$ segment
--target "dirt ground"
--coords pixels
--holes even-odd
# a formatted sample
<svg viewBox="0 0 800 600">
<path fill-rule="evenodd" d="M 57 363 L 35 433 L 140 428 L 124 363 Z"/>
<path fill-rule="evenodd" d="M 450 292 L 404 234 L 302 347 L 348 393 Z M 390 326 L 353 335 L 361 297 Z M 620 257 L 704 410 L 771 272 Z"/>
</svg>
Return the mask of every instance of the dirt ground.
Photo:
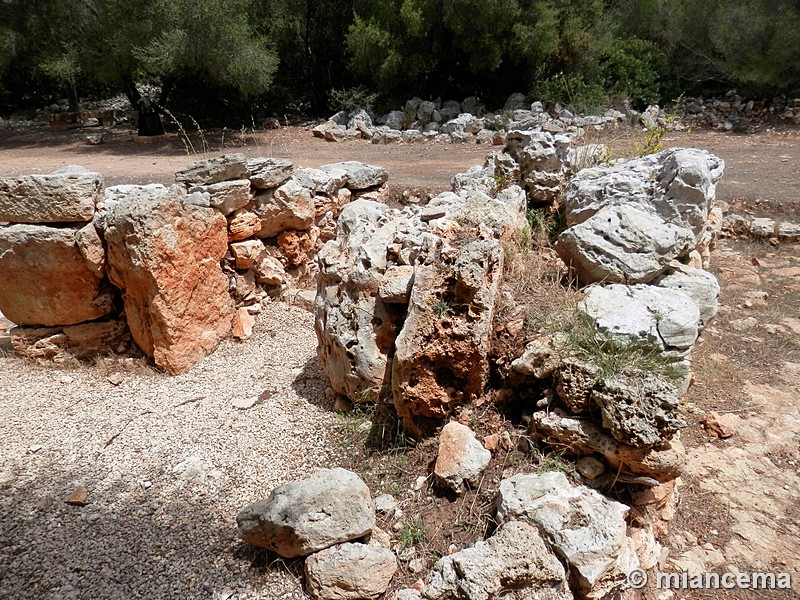
<svg viewBox="0 0 800 600">
<path fill-rule="evenodd" d="M 666 544 L 664 568 L 723 572 L 792 572 L 794 591 L 691 591 L 653 596 L 664 598 L 792 598 L 800 589 L 800 503 L 800 274 L 799 245 L 728 238 L 721 240 L 712 258 L 712 270 L 721 281 L 720 313 L 705 331 L 693 355 L 696 382 L 684 401 L 688 426 L 682 435 L 690 456 L 680 489 L 680 505 Z M 173 171 L 190 161 L 227 151 L 242 151 L 248 156 L 272 156 L 292 159 L 296 165 L 313 167 L 342 160 L 357 160 L 387 167 L 394 192 L 411 187 L 443 192 L 454 174 L 482 161 L 491 146 L 428 143 L 381 146 L 358 140 L 332 144 L 312 137 L 309 129 L 291 128 L 261 132 L 219 132 L 191 140 L 200 155 L 188 152 L 178 135 L 156 144 L 134 144 L 124 132 L 109 133 L 106 143 L 91 146 L 85 139 L 91 130 L 54 132 L 41 128 L 24 132 L 0 132 L 0 176 L 49 171 L 73 163 L 104 173 L 107 185 L 123 183 L 171 182 Z M 737 212 L 800 223 L 800 131 L 775 129 L 751 134 L 734 134 L 708 131 L 686 131 L 667 134 L 665 145 L 701 147 L 722 157 L 726 163 L 725 174 L 717 190 L 718 199 L 730 203 Z M 709 434 L 702 427 L 703 416 L 711 410 L 730 416 L 737 433 L 723 441 Z M 636 133 L 614 131 L 590 135 L 590 141 L 608 142 L 618 157 L 631 154 Z"/>
<path fill-rule="evenodd" d="M 248 158 L 259 156 L 291 159 L 296 166 L 315 167 L 338 161 L 353 160 L 384 166 L 390 172 L 390 185 L 403 188 L 447 189 L 452 176 L 470 166 L 481 163 L 490 148 L 478 145 L 426 144 L 374 145 L 361 140 L 332 143 L 313 137 L 309 129 L 297 127 L 255 132 L 214 130 L 200 137 L 194 133 L 190 135 L 191 148 L 187 149 L 184 137 L 172 133 L 163 141 L 145 144 L 132 142 L 129 132 L 119 129 L 107 130 L 105 143 L 94 145 L 87 143 L 87 135 L 98 134 L 99 130 L 90 128 L 65 131 L 52 131 L 42 127 L 20 132 L 0 132 L 0 175 L 17 175 L 46 172 L 71 164 L 78 164 L 104 174 L 107 185 L 138 183 L 173 183 L 175 170 L 190 162 L 218 155 L 224 152 L 243 152 Z"/>
</svg>

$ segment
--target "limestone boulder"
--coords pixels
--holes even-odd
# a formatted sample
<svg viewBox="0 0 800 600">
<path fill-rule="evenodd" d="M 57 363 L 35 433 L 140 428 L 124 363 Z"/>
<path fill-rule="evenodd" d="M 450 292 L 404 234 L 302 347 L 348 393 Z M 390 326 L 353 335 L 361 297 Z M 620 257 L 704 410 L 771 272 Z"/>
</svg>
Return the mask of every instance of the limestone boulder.
<svg viewBox="0 0 800 600">
<path fill-rule="evenodd" d="M 309 232 L 303 231 L 286 230 L 279 234 L 277 240 L 278 246 L 285 257 L 288 264 L 292 266 L 298 266 L 308 262 L 315 249 L 315 239 L 311 236 Z"/>
<path fill-rule="evenodd" d="M 414 267 L 410 265 L 397 265 L 388 267 L 379 285 L 378 292 L 378 296 L 384 303 L 395 304 L 406 304 L 408 303 L 414 275 Z"/>
<path fill-rule="evenodd" d="M 286 558 L 305 556 L 332 546 L 364 537 L 371 532 L 375 524 L 375 509 L 368 488 L 356 473 L 340 468 L 318 470 L 308 478 L 282 485 L 274 489 L 266 499 L 246 506 L 237 516 L 237 525 L 242 539 L 249 544 L 266 548 Z"/>
<path fill-rule="evenodd" d="M 157 366 L 172 374 L 183 373 L 210 353 L 230 331 L 234 305 L 228 292 L 228 281 L 220 267 L 220 261 L 227 251 L 226 219 L 218 211 L 186 204 L 178 189 L 166 190 L 140 190 L 114 206 L 107 215 L 105 236 L 108 247 L 108 277 L 122 292 L 126 317 L 134 340 L 147 355 L 153 357 Z"/>
<path fill-rule="evenodd" d="M 471 114 L 465 112 L 444 123 L 439 130 L 443 133 L 464 135 L 470 133 L 476 134 L 484 128 L 484 124 L 483 120 Z"/>
<path fill-rule="evenodd" d="M 277 259 L 264 252 L 255 264 L 255 279 L 258 283 L 269 287 L 274 286 L 280 286 L 286 283 L 286 274 L 283 264 Z"/>
<path fill-rule="evenodd" d="M 293 164 L 290 160 L 271 158 L 266 158 L 260 157 L 251 159 L 246 162 L 246 168 L 249 173 L 250 184 L 257 189 L 265 189 L 277 187 L 287 181 L 291 176 L 293 172 Z"/>
<path fill-rule="evenodd" d="M 245 240 L 254 236 L 261 230 L 261 220 L 258 214 L 246 208 L 242 208 L 233 212 L 228 218 L 228 238 L 229 242 L 233 242 Z"/>
<path fill-rule="evenodd" d="M 682 291 L 646 285 L 625 286 L 619 283 L 606 286 L 594 286 L 589 288 L 584 297 L 579 303 L 578 308 L 596 323 L 597 334 L 601 337 L 623 346 L 657 350 L 667 355 L 684 356 L 689 352 L 697 339 L 700 314 L 698 307 L 690 297 Z"/>
<path fill-rule="evenodd" d="M 244 180 L 224 181 L 208 185 L 192 186 L 188 190 L 190 194 L 195 193 L 208 194 L 209 205 L 219 211 L 226 216 L 238 209 L 245 207 L 251 200 L 250 182 L 245 179 Z"/>
<path fill-rule="evenodd" d="M 526 210 L 526 197 L 524 191 L 518 185 L 512 185 L 493 196 L 489 194 L 489 184 L 484 185 L 482 179 L 489 176 L 482 170 L 477 173 L 478 179 L 469 179 L 477 185 L 466 185 L 464 178 L 459 181 L 454 180 L 454 186 L 461 185 L 459 193 L 445 192 L 434 197 L 420 212 L 420 218 L 437 226 L 437 220 L 445 218 L 450 221 L 454 221 L 468 227 L 482 226 L 490 229 L 493 236 L 503 241 L 511 240 L 519 231 L 528 227 L 525 216 Z"/>
<path fill-rule="evenodd" d="M 450 415 L 457 406 L 468 403 L 482 394 L 489 377 L 488 351 L 490 334 L 502 278 L 503 250 L 497 239 L 471 241 L 456 251 L 449 262 L 440 260 L 435 264 L 417 266 L 406 320 L 395 342 L 395 355 L 392 364 L 391 382 L 395 408 L 403 420 L 406 431 L 415 437 L 431 435 L 441 422 Z"/>
<path fill-rule="evenodd" d="M 568 585 L 564 567 L 547 545 L 537 528 L 522 521 L 510 521 L 501 525 L 493 535 L 486 540 L 478 542 L 473 546 L 439 559 L 428 576 L 422 589 L 422 596 L 429 600 L 572 600 L 573 596 Z"/>
<path fill-rule="evenodd" d="M 346 171 L 333 169 L 325 170 L 299 167 L 294 170 L 293 179 L 313 195 L 320 194 L 329 197 L 334 197 L 337 191 L 345 185 L 347 181 L 348 175 Z"/>
<path fill-rule="evenodd" d="M 176 172 L 175 177 L 177 182 L 189 185 L 209 185 L 225 181 L 241 179 L 247 179 L 249 175 L 247 167 L 247 161 L 244 155 L 240 153 L 231 153 L 214 158 L 195 162 L 185 166 Z"/>
<path fill-rule="evenodd" d="M 660 216 L 649 213 L 632 204 L 607 205 L 580 224 L 573 225 L 561 233 L 556 244 L 556 250 L 563 261 L 573 269 L 582 282 L 648 283 L 662 273 L 673 259 L 687 255 L 694 246 L 694 236 L 690 230 L 682 226 L 666 222 Z"/>
<path fill-rule="evenodd" d="M 379 598 L 387 589 L 397 569 L 397 559 L 391 550 L 370 545 L 354 543 L 344 543 L 313 554 L 305 560 L 306 588 L 310 595 L 317 600 L 371 600 Z"/>
<path fill-rule="evenodd" d="M 724 161 L 704 150 L 673 148 L 659 153 L 632 160 L 610 167 L 599 167 L 581 170 L 570 182 L 565 194 L 567 222 L 569 226 L 583 222 L 605 206 L 620 204 L 633 204 L 665 221 L 691 230 L 697 243 L 715 199 L 716 184 L 724 173 Z"/>
<path fill-rule="evenodd" d="M 252 212 L 256 214 L 260 220 L 260 226 L 255 235 L 262 238 L 273 237 L 287 230 L 305 230 L 311 226 L 315 217 L 315 207 L 314 200 L 309 190 L 293 179 L 290 179 L 276 189 L 256 194 L 252 208 Z"/>
<path fill-rule="evenodd" d="M 596 491 L 584 486 L 571 484 L 563 472 L 556 471 L 540 474 L 518 474 L 500 481 L 497 510 L 497 523 L 526 520 L 537 526 L 549 546 L 568 563 L 571 577 L 581 596 L 588 598 L 606 598 L 627 588 L 627 574 L 640 566 L 632 543 L 627 536 L 626 518 L 629 508 L 625 505 L 607 498 Z"/>
<path fill-rule="evenodd" d="M 79 166 L 69 166 L 45 175 L 31 175 L 23 177 L 0 177 L 0 222 L 19 223 L 62 223 L 91 221 L 95 211 L 96 204 L 104 199 L 103 177 L 99 173 L 93 172 Z"/>
<path fill-rule="evenodd" d="M 687 424 L 680 414 L 678 403 L 678 389 L 663 377 L 644 372 L 631 372 L 616 375 L 602 379 L 592 393 L 591 398 L 594 404 L 600 408 L 603 426 L 618 441 L 636 447 L 653 447 L 671 439 L 674 434 Z"/>
<path fill-rule="evenodd" d="M 512 131 L 508 134 L 505 151 L 520 165 L 522 184 L 530 195 L 532 201 L 536 203 L 551 203 L 561 196 L 566 184 L 566 175 L 569 168 L 569 151 L 571 143 L 569 136 L 543 131 Z"/>
<path fill-rule="evenodd" d="M 98 271 L 86 262 L 77 241 L 80 230 L 76 227 L 57 228 L 41 225 L 17 224 L 0 228 L 0 311 L 18 325 L 71 325 L 100 318 L 112 312 L 113 294 Z"/>
<path fill-rule="evenodd" d="M 470 428 L 455 421 L 451 421 L 442 428 L 439 437 L 439 446 L 434 471 L 438 484 L 456 493 L 462 492 L 466 484 L 476 484 L 481 474 L 488 465 L 491 459 L 491 452 L 485 448 L 477 439 L 474 432 Z"/>
<path fill-rule="evenodd" d="M 234 265 L 237 270 L 246 270 L 251 268 L 260 258 L 265 251 L 265 245 L 261 240 L 255 239 L 236 242 L 230 244 L 230 250 L 234 260 Z"/>
<path fill-rule="evenodd" d="M 360 109 L 349 113 L 347 121 L 347 129 L 356 129 L 359 123 L 367 127 L 373 126 L 372 119 L 367 111 Z"/>
<path fill-rule="evenodd" d="M 654 281 L 655 285 L 685 293 L 690 297 L 698 308 L 700 315 L 698 326 L 701 331 L 717 313 L 718 307 L 718 300 L 720 293 L 720 286 L 715 276 L 706 270 L 677 263 L 672 263 L 664 274 Z"/>
<path fill-rule="evenodd" d="M 639 448 L 619 442 L 587 418 L 569 416 L 559 409 L 534 413 L 531 423 L 531 435 L 536 439 L 545 440 L 551 447 L 570 456 L 602 456 L 614 472 L 652 478 L 661 482 L 673 480 L 680 475 L 686 460 L 686 451 L 677 436 L 655 448 Z"/>
<path fill-rule="evenodd" d="M 377 398 L 386 378 L 390 363 L 387 357 L 393 346 L 397 330 L 402 327 L 403 308 L 384 302 L 376 294 L 390 265 L 389 248 L 393 243 L 403 222 L 389 218 L 386 205 L 364 200 L 357 200 L 346 205 L 340 214 L 335 238 L 327 242 L 318 253 L 319 274 L 315 310 L 315 329 L 318 341 L 318 354 L 332 389 L 357 403 Z"/>
<path fill-rule="evenodd" d="M 93 223 L 89 223 L 78 230 L 75 235 L 75 241 L 81 254 L 92 272 L 98 277 L 103 278 L 105 271 L 106 254 L 104 244 L 97 229 Z"/>
<path fill-rule="evenodd" d="M 320 170 L 336 175 L 342 172 L 346 173 L 346 179 L 345 186 L 352 191 L 359 191 L 382 185 L 387 182 L 389 176 L 387 170 L 382 167 L 370 165 L 356 161 L 345 161 L 322 166 Z"/>
<path fill-rule="evenodd" d="M 403 111 L 395 110 L 396 111 L 391 111 L 381 119 L 382 124 L 389 128 L 389 129 L 399 131 L 404 129 L 405 121 L 405 115 Z"/>
<path fill-rule="evenodd" d="M 544 379 L 552 375 L 556 369 L 561 363 L 561 358 L 559 353 L 557 340 L 551 337 L 533 340 L 527 344 L 522 355 L 511 362 L 511 368 L 519 374 L 532 377 L 536 379 Z"/>
</svg>

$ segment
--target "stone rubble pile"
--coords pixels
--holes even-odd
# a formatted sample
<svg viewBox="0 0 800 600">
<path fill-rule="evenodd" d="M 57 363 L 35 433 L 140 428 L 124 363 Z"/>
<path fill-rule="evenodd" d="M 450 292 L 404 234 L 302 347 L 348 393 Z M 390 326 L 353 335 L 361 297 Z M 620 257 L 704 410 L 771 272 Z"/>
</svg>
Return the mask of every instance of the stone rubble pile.
<svg viewBox="0 0 800 600">
<path fill-rule="evenodd" d="M 726 233 L 734 235 L 747 235 L 757 238 L 769 239 L 772 243 L 783 241 L 795 241 L 800 240 L 800 224 L 786 221 L 777 221 L 767 217 L 754 218 L 730 212 L 724 216 L 722 226 Z"/>
<path fill-rule="evenodd" d="M 709 254 L 722 227 L 722 208 L 714 205 L 716 184 L 725 166 L 721 160 L 707 152 L 690 149 L 673 149 L 608 167 L 582 169 L 568 184 L 565 196 L 567 228 L 559 236 L 554 249 L 587 287 L 578 307 L 600 352 L 638 351 L 661 362 L 663 372 L 650 372 L 631 365 L 618 374 L 605 374 L 597 361 L 603 357 L 584 357 L 560 334 L 529 342 L 524 354 L 511 364 L 517 386 L 544 385 L 553 395 L 544 402 L 548 409 L 532 413 L 530 434 L 571 456 L 600 458 L 617 475 L 649 478 L 652 486 L 679 476 L 685 453 L 677 433 L 685 424 L 679 413 L 679 399 L 688 387 L 691 375 L 690 352 L 701 330 L 716 313 L 720 287 L 708 268 Z"/>
<path fill-rule="evenodd" d="M 237 338 L 248 338 L 263 300 L 313 278 L 317 248 L 332 236 L 340 209 L 353 198 L 386 199 L 386 170 L 355 162 L 335 163 L 318 169 L 296 168 L 287 160 L 267 158 L 247 159 L 238 153 L 190 164 L 176 173 L 176 184 L 168 187 L 159 184 L 104 187 L 102 175 L 72 166 L 50 174 L 0 179 L 0 237 L 0 311 L 17 326 L 10 332 L 11 342 L 18 353 L 37 358 L 63 358 L 67 353 L 79 357 L 131 348 L 131 340 L 161 368 L 172 374 L 183 373 L 208 354 L 232 331 Z"/>
<path fill-rule="evenodd" d="M 477 98 L 471 96 L 460 103 L 455 101 L 428 101 L 416 97 L 408 100 L 402 110 L 396 110 L 379 117 L 364 110 L 350 112 L 340 111 L 312 129 L 313 136 L 337 143 L 350 139 L 364 139 L 376 144 L 411 143 L 426 141 L 445 143 L 471 143 L 493 145 L 505 145 L 508 132 L 540 129 L 551 133 L 567 132 L 577 137 L 581 137 L 585 128 L 591 127 L 601 130 L 608 125 L 620 122 L 626 118 L 625 114 L 612 109 L 601 116 L 578 116 L 559 106 L 554 107 L 553 115 L 545 111 L 541 101 L 526 105 L 524 95 L 518 93 L 511 95 L 501 111 L 484 115 L 483 108 Z"/>
<path fill-rule="evenodd" d="M 678 108 L 682 119 L 686 124 L 705 126 L 726 131 L 735 131 L 743 129 L 747 125 L 773 122 L 776 118 L 788 123 L 800 124 L 800 98 L 790 98 L 779 96 L 771 99 L 749 100 L 741 97 L 734 89 L 720 98 L 687 97 L 682 99 Z"/>
<path fill-rule="evenodd" d="M 501 480 L 496 498 L 496 532 L 470 547 L 440 558 L 413 589 L 397 590 L 394 597 L 432 600 L 459 599 L 526 599 L 571 600 L 575 598 L 597 600 L 619 594 L 628 588 L 628 575 L 643 564 L 636 555 L 638 547 L 626 522 L 630 507 L 606 498 L 596 491 L 570 481 L 561 471 L 538 474 L 520 474 Z M 403 545 L 375 527 L 376 503 L 387 504 L 385 495 L 372 501 L 368 488 L 356 474 L 341 468 L 319 470 L 307 479 L 287 483 L 274 489 L 267 498 L 242 508 L 236 519 L 240 536 L 246 543 L 267 549 L 284 558 L 304 557 L 305 588 L 315 600 L 374 599 L 385 593 L 397 572 Z"/>
<path fill-rule="evenodd" d="M 570 168 L 570 141 L 567 136 L 538 131 L 521 131 L 510 134 L 505 149 L 488 154 L 485 163 L 453 177 L 452 191 L 439 194 L 424 205 L 392 209 L 376 202 L 356 201 L 343 208 L 334 237 L 318 253 L 319 273 L 315 311 L 320 360 L 333 390 L 355 402 L 384 401 L 393 404 L 406 429 L 414 438 L 430 435 L 458 409 L 483 395 L 489 376 L 489 346 L 502 280 L 504 256 L 502 244 L 529 230 L 526 214 L 529 200 L 533 205 L 550 206 L 563 194 Z"/>
<path fill-rule="evenodd" d="M 603 598 L 624 588 L 626 575 L 635 567 L 653 568 L 659 545 L 686 455 L 678 433 L 685 424 L 678 405 L 691 380 L 690 354 L 700 332 L 716 313 L 720 287 L 708 268 L 711 251 L 723 225 L 722 206 L 715 205 L 715 187 L 725 169 L 722 160 L 702 150 L 674 149 L 607 167 L 586 168 L 569 180 L 574 156 L 568 136 L 538 131 L 514 131 L 503 149 L 489 154 L 484 164 L 454 176 L 451 191 L 432 198 L 428 204 L 395 209 L 362 200 L 343 209 L 334 238 L 320 249 L 315 321 L 321 362 L 334 391 L 355 402 L 378 401 L 392 404 L 408 433 L 416 438 L 439 434 L 439 455 L 432 471 L 438 488 L 457 494 L 476 483 L 492 458 L 467 427 L 448 420 L 462 407 L 482 398 L 488 384 L 493 321 L 503 289 L 503 244 L 528 227 L 524 212 L 528 206 L 553 207 L 563 196 L 567 227 L 559 236 L 554 251 L 587 287 L 576 310 L 598 352 L 625 352 L 649 358 L 650 363 L 633 363 L 618 371 L 606 371 L 601 356 L 586 356 L 566 332 L 533 339 L 516 359 L 502 385 L 524 399 L 538 393 L 529 412 L 529 435 L 574 458 L 583 479 L 596 489 L 628 484 L 650 492 L 636 496 L 643 524 L 627 534 L 626 506 L 604 507 L 617 525 L 603 524 L 601 533 L 566 534 L 554 515 L 570 513 L 561 507 L 537 526 L 544 540 L 562 560 L 569 562 L 571 593 L 558 586 L 559 576 L 524 580 L 547 582 L 553 597 Z M 419 598 L 494 598 L 489 589 L 504 577 L 485 566 L 484 552 L 499 553 L 490 540 L 468 551 L 441 560 Z M 581 487 L 578 514 L 591 514 L 600 495 Z M 463 574 L 470 564 L 476 564 L 476 588 Z M 566 494 L 570 485 L 559 480 L 550 487 Z M 605 544 L 596 552 L 588 547 L 600 540 Z M 537 506 L 530 514 L 547 514 L 547 509 Z M 504 523 L 505 507 L 498 514 L 498 523 Z M 527 578 L 525 566 L 513 572 Z M 525 497 L 542 498 L 544 490 Z M 593 520 L 605 522 L 599 511 Z"/>
<path fill-rule="evenodd" d="M 523 180 L 531 167 L 526 161 L 521 168 L 508 152 L 493 152 L 483 165 L 453 178 L 453 191 L 439 194 L 425 205 L 391 209 L 380 203 L 362 200 L 349 203 L 341 213 L 334 238 L 326 243 L 318 253 L 319 273 L 315 311 L 320 360 L 333 390 L 357 403 L 380 399 L 393 403 L 408 432 L 416 437 L 432 434 L 456 408 L 480 397 L 489 378 L 488 350 L 501 281 L 504 256 L 501 244 L 529 227 L 525 218 L 527 203 Z M 523 157 L 533 164 L 543 155 L 552 171 L 548 180 L 556 187 L 563 186 L 565 169 L 559 157 L 557 137 L 544 133 L 527 133 L 530 149 Z"/>
</svg>

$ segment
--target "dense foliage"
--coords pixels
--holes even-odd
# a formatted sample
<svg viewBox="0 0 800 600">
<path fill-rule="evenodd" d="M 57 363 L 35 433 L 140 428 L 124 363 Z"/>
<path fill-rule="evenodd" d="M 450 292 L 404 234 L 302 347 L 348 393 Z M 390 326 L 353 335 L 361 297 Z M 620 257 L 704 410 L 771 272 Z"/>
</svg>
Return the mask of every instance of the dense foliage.
<svg viewBox="0 0 800 600">
<path fill-rule="evenodd" d="M 688 93 L 725 91 L 733 86 L 749 97 L 800 92 L 800 5 L 787 0 L 302 0 L 0 0 L 0 116 L 67 97 L 75 110 L 79 97 L 125 92 L 134 105 L 144 82 L 161 86 L 161 103 L 201 118 L 215 116 L 242 123 L 261 116 L 324 112 L 365 98 L 390 107 L 413 95 L 458 99 L 477 94 L 486 105 L 499 105 L 510 92 L 522 91 L 547 102 L 564 101 L 583 111 L 610 101 L 627 99 L 639 106 Z"/>
</svg>

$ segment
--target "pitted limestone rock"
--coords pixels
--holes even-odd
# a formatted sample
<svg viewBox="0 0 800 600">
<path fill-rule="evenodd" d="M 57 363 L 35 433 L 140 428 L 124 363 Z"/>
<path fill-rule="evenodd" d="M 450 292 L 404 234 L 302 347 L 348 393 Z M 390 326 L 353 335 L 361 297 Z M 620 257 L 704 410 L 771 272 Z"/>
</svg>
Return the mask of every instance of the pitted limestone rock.
<svg viewBox="0 0 800 600">
<path fill-rule="evenodd" d="M 683 356 L 689 352 L 697 339 L 700 316 L 698 307 L 687 294 L 676 290 L 646 285 L 627 286 L 620 284 L 590 287 L 577 307 L 596 323 L 598 335 L 619 345 L 657 350 L 666 355 Z"/>
<path fill-rule="evenodd" d="M 581 170 L 570 182 L 566 191 L 567 224 L 571 226 L 585 221 L 604 207 L 610 205 L 633 204 L 653 215 L 657 215 L 665 221 L 691 230 L 697 244 L 715 199 L 715 187 L 724 170 L 724 161 L 704 150 L 673 148 L 655 154 L 632 160 L 610 167 L 598 167 Z"/>
<path fill-rule="evenodd" d="M 330 469 L 320 469 L 306 479 L 281 485 L 273 490 L 267 499 L 246 506 L 237 516 L 237 525 L 242 539 L 249 544 L 266 548 L 286 558 L 304 556 L 335 545 L 364 537 L 371 532 L 375 524 L 375 508 L 367 485 L 353 472 L 340 468 Z"/>
<path fill-rule="evenodd" d="M 537 528 L 521 520 L 512 520 L 501 525 L 493 535 L 486 540 L 478 542 L 473 546 L 437 560 L 423 587 L 422 594 L 426 600 L 559 600 L 572 600 L 573 596 L 567 583 L 563 565 L 548 547 Z"/>
<path fill-rule="evenodd" d="M 627 529 L 625 518 L 629 509 L 626 505 L 616 502 L 585 486 L 573 485 L 561 471 L 538 474 L 518 474 L 501 481 L 499 488 L 497 519 L 500 524 L 525 519 L 536 525 L 542 533 L 545 540 L 569 565 L 573 581 L 584 598 L 604 598 L 627 587 L 627 575 L 640 566 L 633 545 L 626 535 Z"/>
<path fill-rule="evenodd" d="M 694 246 L 694 235 L 686 227 L 666 222 L 660 216 L 651 214 L 632 204 L 607 205 L 581 223 L 572 226 L 561 233 L 555 249 L 563 261 L 574 269 L 579 279 L 585 283 L 604 282 L 627 283 L 647 283 L 662 273 L 673 259 L 687 255 Z"/>
</svg>

